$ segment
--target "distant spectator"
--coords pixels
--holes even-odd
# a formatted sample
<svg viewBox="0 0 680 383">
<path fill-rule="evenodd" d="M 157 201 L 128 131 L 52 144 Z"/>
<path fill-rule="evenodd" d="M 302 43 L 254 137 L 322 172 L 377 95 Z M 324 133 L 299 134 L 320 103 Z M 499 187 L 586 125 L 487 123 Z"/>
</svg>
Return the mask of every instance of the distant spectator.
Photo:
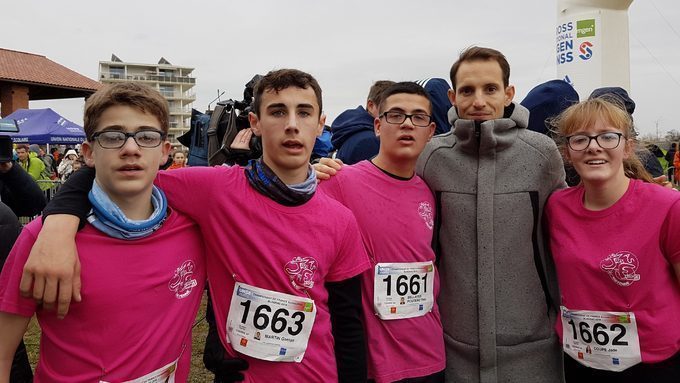
<svg viewBox="0 0 680 383">
<path fill-rule="evenodd" d="M 672 164 L 675 154 L 677 146 L 678 145 L 674 142 L 673 141 L 670 145 L 670 147 L 665 156 L 666 161 L 670 164 Z"/>
<path fill-rule="evenodd" d="M 52 155 L 55 160 L 56 167 L 57 166 L 58 166 L 62 158 L 62 155 L 58 147 L 52 147 L 50 150 L 50 154 Z"/>
<path fill-rule="evenodd" d="M 169 170 L 177 169 L 181 168 L 186 167 L 186 157 L 183 151 L 179 150 L 176 150 L 172 155 L 172 164 L 166 169 Z"/>
<path fill-rule="evenodd" d="M 72 165 L 73 169 L 72 174 L 80 169 L 84 166 L 84 161 L 83 163 L 82 158 L 77 159 L 79 160 L 74 161 Z"/>
<path fill-rule="evenodd" d="M 39 150 L 36 147 L 34 151 L 29 151 L 29 146 L 25 144 L 21 144 L 17 146 L 16 151 L 18 158 L 18 163 L 32 178 L 39 186 L 43 190 L 49 189 L 51 187 L 51 183 L 47 182 L 38 182 L 41 181 L 49 181 L 49 177 L 45 173 L 45 164 L 38 157 Z"/>
<path fill-rule="evenodd" d="M 50 175 L 50 179 L 54 180 L 57 179 L 57 164 L 55 159 L 53 155 L 46 152 L 44 146 L 39 146 L 39 152 L 38 157 L 42 160 L 46 167 L 46 169 Z"/>
<path fill-rule="evenodd" d="M 674 166 L 674 160 L 676 152 L 677 146 L 678 145 L 674 142 L 670 144 L 670 147 L 665 156 L 665 158 L 668 164 L 669 169 L 667 177 L 668 177 L 669 181 L 671 181 L 675 183 L 677 183 L 677 179 L 674 175 L 674 171 L 670 168 Z"/>
<path fill-rule="evenodd" d="M 73 149 L 71 149 L 66 152 L 64 159 L 61 162 L 58 168 L 58 172 L 59 176 L 62 181 L 66 181 L 74 170 L 73 167 L 74 163 L 78 161 L 78 153 Z"/>
<path fill-rule="evenodd" d="M 661 166 L 664 173 L 664 175 L 666 171 L 669 165 L 669 164 L 665 158 L 666 152 L 663 150 L 657 145 L 653 143 L 648 143 L 647 145 L 646 143 L 646 148 L 656 157 Z"/>
</svg>

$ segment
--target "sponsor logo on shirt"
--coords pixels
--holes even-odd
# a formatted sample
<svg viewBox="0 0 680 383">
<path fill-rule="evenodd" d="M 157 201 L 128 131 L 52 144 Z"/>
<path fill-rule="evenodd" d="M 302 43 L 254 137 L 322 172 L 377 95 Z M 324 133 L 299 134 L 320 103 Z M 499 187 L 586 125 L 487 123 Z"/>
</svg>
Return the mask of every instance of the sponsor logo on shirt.
<svg viewBox="0 0 680 383">
<path fill-rule="evenodd" d="M 168 285 L 169 289 L 175 293 L 176 298 L 181 299 L 187 297 L 191 292 L 194 287 L 198 284 L 195 278 L 193 277 L 195 266 L 194 261 L 188 260 L 183 262 L 181 266 L 176 269 L 174 275 Z"/>
<path fill-rule="evenodd" d="M 288 274 L 292 284 L 297 290 L 302 290 L 314 288 L 314 275 L 318 265 L 317 261 L 312 257 L 301 257 L 299 256 L 294 258 L 285 265 L 285 272 Z"/>
<path fill-rule="evenodd" d="M 418 213 L 425 223 L 428 228 L 428 229 L 432 230 L 434 225 L 433 216 L 433 211 L 432 207 L 429 202 L 421 202 L 419 205 L 418 209 Z"/>
<path fill-rule="evenodd" d="M 634 282 L 640 280 L 640 275 L 636 273 L 639 266 L 639 261 L 635 255 L 626 251 L 619 252 L 610 254 L 600 262 L 601 269 L 607 273 L 614 282 L 620 286 L 626 287 L 629 286 Z"/>
</svg>

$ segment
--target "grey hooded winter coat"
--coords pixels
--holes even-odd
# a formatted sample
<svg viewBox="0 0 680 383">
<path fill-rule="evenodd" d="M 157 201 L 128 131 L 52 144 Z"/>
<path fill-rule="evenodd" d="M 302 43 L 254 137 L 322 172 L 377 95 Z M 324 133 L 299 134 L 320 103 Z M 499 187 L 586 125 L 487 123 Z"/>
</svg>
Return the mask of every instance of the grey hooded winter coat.
<svg viewBox="0 0 680 383">
<path fill-rule="evenodd" d="M 450 382 L 533 382 L 550 383 L 563 381 L 562 354 L 554 329 L 559 301 L 556 276 L 546 239 L 543 234 L 541 218 L 546 200 L 553 191 L 566 186 L 562 160 L 555 143 L 547 136 L 526 130 L 529 111 L 520 105 L 512 103 L 505 111 L 509 118 L 486 121 L 477 125 L 473 121 L 459 119 L 454 108 L 448 114 L 453 127 L 451 132 L 433 138 L 419 158 L 418 172 L 435 194 L 437 201 L 437 223 L 434 242 L 439 259 L 441 286 L 439 301 L 447 354 L 446 380 Z"/>
</svg>

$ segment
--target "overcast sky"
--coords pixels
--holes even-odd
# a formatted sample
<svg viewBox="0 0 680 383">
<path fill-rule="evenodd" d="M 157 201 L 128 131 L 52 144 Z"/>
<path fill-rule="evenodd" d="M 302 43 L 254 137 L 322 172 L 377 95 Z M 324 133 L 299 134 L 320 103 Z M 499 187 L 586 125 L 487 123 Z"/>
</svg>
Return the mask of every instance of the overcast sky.
<svg viewBox="0 0 680 383">
<path fill-rule="evenodd" d="M 97 79 L 99 61 L 109 61 L 112 53 L 127 62 L 154 63 L 164 56 L 171 64 L 194 67 L 196 109 L 204 110 L 220 89 L 226 92 L 222 98 L 241 98 L 244 84 L 255 74 L 279 68 L 291 67 L 309 71 L 322 85 L 325 111 L 330 122 L 344 110 L 364 103 L 368 89 L 375 80 L 389 79 L 399 81 L 435 77 L 448 78 L 448 71 L 460 51 L 471 45 L 495 47 L 505 53 L 511 65 L 511 81 L 517 88 L 516 101 L 520 101 L 533 86 L 556 77 L 555 50 L 556 0 L 496 0 L 456 1 L 451 0 L 329 1 L 298 0 L 188 1 L 48 1 L 24 0 L 3 3 L 0 47 L 39 54 L 93 79 Z M 676 0 L 635 0 L 630 8 L 631 95 L 638 105 L 635 114 L 637 128 L 643 134 L 656 134 L 658 121 L 659 134 L 680 127 L 680 2 Z M 51 107 L 72 121 L 82 124 L 83 99 L 31 102 L 30 108 Z"/>
</svg>

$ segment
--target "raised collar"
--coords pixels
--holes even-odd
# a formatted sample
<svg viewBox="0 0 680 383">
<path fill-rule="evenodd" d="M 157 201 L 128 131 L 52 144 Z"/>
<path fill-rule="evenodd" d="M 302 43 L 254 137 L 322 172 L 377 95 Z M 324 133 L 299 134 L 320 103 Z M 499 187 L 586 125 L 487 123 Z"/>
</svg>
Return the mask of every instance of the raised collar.
<svg viewBox="0 0 680 383">
<path fill-rule="evenodd" d="M 459 119 L 455 107 L 451 108 L 448 113 L 449 119 L 453 127 L 453 134 L 457 137 L 457 142 L 456 146 L 466 153 L 483 154 L 502 151 L 511 146 L 516 139 L 518 134 L 521 129 L 526 129 L 528 123 L 529 111 L 519 104 L 513 102 L 511 106 L 506 108 L 509 112 L 510 116 L 494 120 L 485 121 L 477 127 L 474 121 Z M 479 130 L 479 139 L 476 138 L 476 131 Z"/>
</svg>

